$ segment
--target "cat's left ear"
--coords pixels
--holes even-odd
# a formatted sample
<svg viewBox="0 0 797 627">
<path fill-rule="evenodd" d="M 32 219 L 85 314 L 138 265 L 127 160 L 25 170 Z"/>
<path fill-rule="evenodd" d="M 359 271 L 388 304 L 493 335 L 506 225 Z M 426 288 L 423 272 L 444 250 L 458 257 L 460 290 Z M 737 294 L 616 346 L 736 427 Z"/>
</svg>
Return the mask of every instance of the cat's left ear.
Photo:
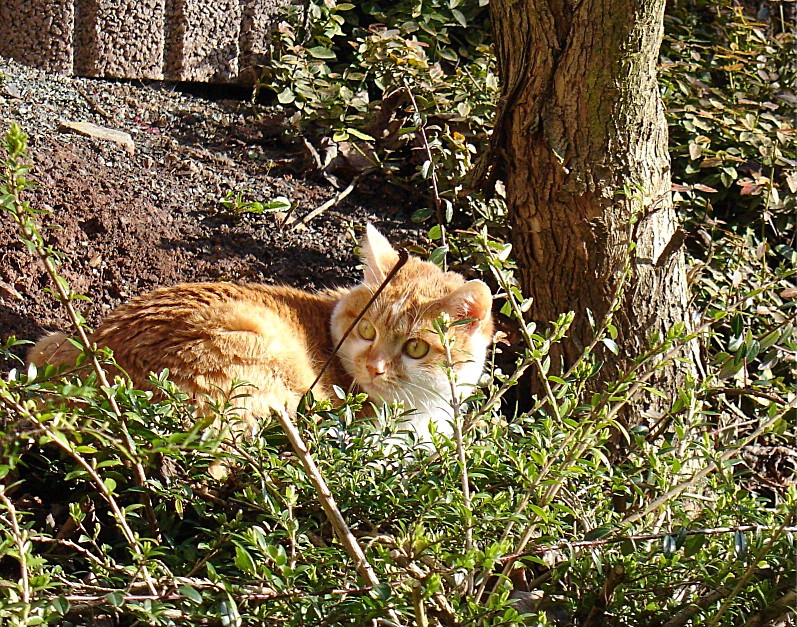
<svg viewBox="0 0 797 627">
<path fill-rule="evenodd" d="M 369 223 L 366 228 L 366 232 L 360 246 L 361 250 L 361 257 L 364 264 L 364 282 L 368 284 L 379 284 L 383 282 L 389 272 L 398 261 L 399 255 L 384 236 L 374 227 Z"/>
<path fill-rule="evenodd" d="M 445 300 L 445 308 L 454 320 L 471 319 L 475 321 L 468 326 L 469 330 L 473 332 L 482 327 L 484 322 L 490 318 L 493 298 L 489 287 L 483 282 L 479 280 L 471 280 L 451 293 Z"/>
</svg>

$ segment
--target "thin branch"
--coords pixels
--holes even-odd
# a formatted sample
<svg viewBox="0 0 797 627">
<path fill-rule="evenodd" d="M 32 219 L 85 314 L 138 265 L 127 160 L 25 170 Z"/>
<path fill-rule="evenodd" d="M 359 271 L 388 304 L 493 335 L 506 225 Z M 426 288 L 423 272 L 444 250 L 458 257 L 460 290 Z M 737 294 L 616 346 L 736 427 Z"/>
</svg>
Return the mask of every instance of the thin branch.
<svg viewBox="0 0 797 627">
<path fill-rule="evenodd" d="M 775 625 L 779 619 L 793 612 L 797 606 L 797 591 L 790 590 L 776 601 L 761 610 L 747 620 L 742 627 L 763 627 L 766 625 Z"/>
<path fill-rule="evenodd" d="M 445 352 L 447 371 L 447 378 L 450 386 L 451 398 L 451 406 L 453 414 L 453 426 L 461 475 L 461 486 L 463 497 L 463 504 L 466 512 L 465 531 L 465 548 L 466 552 L 472 551 L 473 545 L 472 508 L 467 461 L 467 454 L 464 443 L 463 434 L 463 421 L 461 413 L 461 402 L 457 393 L 451 346 L 452 339 L 447 334 L 448 328 L 441 328 L 440 333 Z M 472 574 L 468 573 L 466 593 L 470 595 L 473 585 Z"/>
<path fill-rule="evenodd" d="M 409 252 L 404 248 L 400 248 L 398 251 L 399 256 L 398 260 L 379 287 L 373 294 L 362 310 L 342 335 L 341 338 L 320 370 L 316 378 L 307 390 L 311 391 L 320 380 L 324 374 L 339 350 L 350 334 L 382 292 L 403 266 L 407 263 L 409 256 Z"/>
<path fill-rule="evenodd" d="M 282 226 L 291 226 L 295 229 L 306 224 L 343 200 L 354 190 L 365 174 L 361 173 L 354 177 L 346 188 L 339 192 L 332 198 L 328 200 L 312 211 L 301 218 L 296 220 L 286 218 Z"/>
<path fill-rule="evenodd" d="M 354 536 L 347 525 L 325 481 L 287 411 L 283 409 L 275 409 L 274 411 L 289 441 L 294 452 L 301 462 L 317 493 L 318 498 L 330 522 L 337 537 L 353 560 L 357 571 L 363 579 L 371 586 L 379 586 L 379 580 Z"/>
<path fill-rule="evenodd" d="M 5 486 L 0 485 L 0 499 L 9 514 L 11 529 L 19 554 L 20 576 L 20 584 L 23 603 L 29 604 L 31 599 L 27 559 L 27 552 L 29 548 L 29 542 L 27 537 L 27 533 L 23 533 L 19 526 L 16 509 L 13 503 L 5 494 Z"/>
<path fill-rule="evenodd" d="M 773 531 L 772 528 L 753 524 L 730 527 L 706 528 L 649 534 L 644 534 L 621 536 L 615 536 L 610 538 L 576 541 L 564 541 L 551 545 L 539 546 L 524 552 L 510 554 L 500 558 L 500 562 L 514 561 L 523 557 L 534 555 L 539 555 L 554 551 L 560 551 L 564 549 L 576 549 L 593 548 L 625 542 L 642 542 L 661 539 L 667 536 L 682 534 L 687 536 L 694 535 L 718 535 L 737 532 L 746 532 L 751 531 L 760 532 Z M 784 527 L 784 531 L 793 533 L 797 532 L 797 526 Z"/>
<path fill-rule="evenodd" d="M 445 224 L 445 217 L 442 205 L 442 200 L 440 196 L 436 170 L 430 144 L 425 131 L 425 123 L 422 117 L 414 95 L 407 81 L 404 79 L 404 86 L 413 106 L 413 113 L 427 158 L 429 165 L 429 171 L 431 176 L 433 196 L 436 210 L 436 215 L 441 234 L 441 245 L 447 252 L 448 248 Z M 447 270 L 446 256 L 443 256 L 443 271 Z"/>
</svg>

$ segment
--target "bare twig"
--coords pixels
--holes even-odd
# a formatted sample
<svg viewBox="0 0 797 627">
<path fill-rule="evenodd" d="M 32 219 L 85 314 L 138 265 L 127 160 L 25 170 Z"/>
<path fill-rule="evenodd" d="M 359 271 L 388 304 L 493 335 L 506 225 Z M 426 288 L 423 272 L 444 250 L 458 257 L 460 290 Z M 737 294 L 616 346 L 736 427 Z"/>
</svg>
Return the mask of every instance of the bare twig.
<svg viewBox="0 0 797 627">
<path fill-rule="evenodd" d="M 304 216 L 295 220 L 287 218 L 282 226 L 288 225 L 293 227 L 294 229 L 306 224 L 343 200 L 354 190 L 364 175 L 362 173 L 355 176 L 346 188 L 337 193 L 334 197 L 325 202 L 317 208 Z"/>
<path fill-rule="evenodd" d="M 352 331 L 360 321 L 385 288 L 395 276 L 400 269 L 405 265 L 409 257 L 409 252 L 404 248 L 398 249 L 399 259 L 379 287 L 373 294 L 362 310 L 349 326 L 343 334 L 341 338 L 320 370 L 316 378 L 308 389 L 308 392 L 312 390 L 322 377 L 339 350 Z"/>
<path fill-rule="evenodd" d="M 331 524 L 336 535 L 354 562 L 356 570 L 367 583 L 372 586 L 379 586 L 379 581 L 356 539 L 351 532 L 344 519 L 324 479 L 315 463 L 291 418 L 285 409 L 274 410 L 294 452 L 301 462 L 317 493 L 318 498 Z"/>
<path fill-rule="evenodd" d="M 429 627 L 429 623 L 425 608 L 422 590 L 420 582 L 414 582 L 412 587 L 411 594 L 416 623 L 417 627 Z"/>
<path fill-rule="evenodd" d="M 560 551 L 564 549 L 576 549 L 593 548 L 625 542 L 642 542 L 661 539 L 669 535 L 676 535 L 680 533 L 687 536 L 694 535 L 718 535 L 730 533 L 754 531 L 758 532 L 771 531 L 771 528 L 758 525 L 741 525 L 733 527 L 727 527 L 705 528 L 672 532 L 618 536 L 600 539 L 576 541 L 564 541 L 551 545 L 538 546 L 526 551 L 503 556 L 498 561 L 502 562 L 514 561 L 523 557 L 533 555 L 540 555 L 554 551 Z M 784 531 L 793 533 L 797 532 L 797 526 L 784 527 Z"/>
<path fill-rule="evenodd" d="M 5 486 L 0 485 L 0 499 L 8 513 L 12 534 L 19 554 L 20 578 L 20 584 L 22 595 L 22 601 L 26 604 L 30 604 L 31 596 L 27 559 L 27 554 L 29 547 L 29 541 L 27 537 L 27 532 L 23 533 L 19 526 L 16 509 L 13 503 L 5 494 Z"/>
<path fill-rule="evenodd" d="M 742 627 L 761 627 L 778 624 L 779 619 L 793 612 L 797 604 L 797 590 L 790 590 L 777 600 L 752 616 L 744 623 Z"/>
<path fill-rule="evenodd" d="M 443 210 L 442 200 L 440 196 L 436 170 L 431 148 L 425 129 L 425 123 L 422 117 L 414 95 L 406 79 L 404 85 L 406 91 L 409 96 L 413 106 L 413 114 L 423 145 L 429 164 L 429 170 L 432 183 L 433 198 L 435 203 L 437 221 L 441 232 L 441 245 L 447 252 L 448 248 L 445 224 L 445 216 Z M 443 256 L 443 270 L 447 270 L 446 256 Z"/>
<path fill-rule="evenodd" d="M 448 370 L 447 374 L 451 395 L 451 406 L 453 414 L 453 426 L 461 475 L 461 486 L 463 497 L 463 504 L 466 512 L 465 531 L 465 551 L 471 551 L 473 547 L 472 508 L 467 461 L 467 454 L 464 443 L 463 434 L 463 421 L 461 413 L 461 403 L 456 386 L 456 376 L 453 366 L 453 360 L 451 350 L 451 339 L 447 334 L 448 328 L 440 328 L 440 333 L 445 352 L 446 364 Z M 472 574 L 468 574 L 466 592 L 468 596 L 472 590 L 473 584 Z"/>
</svg>

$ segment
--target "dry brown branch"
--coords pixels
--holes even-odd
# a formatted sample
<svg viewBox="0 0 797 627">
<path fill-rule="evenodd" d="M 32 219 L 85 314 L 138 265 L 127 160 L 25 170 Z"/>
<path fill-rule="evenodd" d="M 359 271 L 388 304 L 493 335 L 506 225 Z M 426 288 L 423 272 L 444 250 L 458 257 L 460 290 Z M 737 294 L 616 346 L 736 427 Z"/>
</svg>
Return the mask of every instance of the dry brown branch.
<svg viewBox="0 0 797 627">
<path fill-rule="evenodd" d="M 282 409 L 274 411 L 288 439 L 295 454 L 298 458 L 316 490 L 318 498 L 331 524 L 336 535 L 354 562 L 356 570 L 367 583 L 372 586 L 380 585 L 377 577 L 361 548 L 345 521 L 326 483 L 293 422 L 286 410 Z"/>
<path fill-rule="evenodd" d="M 337 193 L 334 197 L 325 202 L 315 209 L 301 218 L 294 220 L 291 216 L 284 221 L 283 226 L 291 226 L 295 229 L 306 224 L 343 200 L 354 190 L 364 175 L 361 173 L 354 177 L 346 188 Z"/>
<path fill-rule="evenodd" d="M 433 198 L 435 203 L 437 221 L 440 228 L 441 236 L 441 245 L 447 252 L 448 248 L 445 224 L 445 217 L 443 209 L 442 200 L 440 196 L 436 170 L 430 144 L 425 129 L 425 125 L 423 120 L 417 103 L 413 93 L 407 81 L 405 79 L 404 87 L 411 101 L 413 108 L 413 114 L 417 127 L 429 165 L 429 173 L 431 178 Z M 443 270 L 447 270 L 446 256 L 443 256 Z"/>
</svg>

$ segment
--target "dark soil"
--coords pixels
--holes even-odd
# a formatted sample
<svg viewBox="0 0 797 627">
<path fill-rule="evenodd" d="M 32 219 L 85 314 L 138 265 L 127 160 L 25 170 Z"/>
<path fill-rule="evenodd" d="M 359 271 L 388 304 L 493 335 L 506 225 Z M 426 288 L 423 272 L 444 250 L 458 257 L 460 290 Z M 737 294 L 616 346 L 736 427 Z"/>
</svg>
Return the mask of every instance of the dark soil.
<svg viewBox="0 0 797 627">
<path fill-rule="evenodd" d="M 42 218 L 47 244 L 66 255 L 60 271 L 75 291 L 91 299 L 80 308 L 90 325 L 96 325 L 106 313 L 128 298 L 156 287 L 190 281 L 227 280 L 288 284 L 312 289 L 350 283 L 358 277 L 354 245 L 361 228 L 371 220 L 397 245 L 415 239 L 409 219 L 412 204 L 399 190 L 373 178 L 364 178 L 354 193 L 300 229 L 280 227 L 286 216 L 274 213 L 233 215 L 219 203 L 228 190 L 244 192 L 246 198 L 266 202 L 279 195 L 291 199 L 296 215 L 305 215 L 338 193 L 329 183 L 307 171 L 308 160 L 301 142 L 291 139 L 286 124 L 278 117 L 258 118 L 247 101 L 203 99 L 201 87 L 188 93 L 173 85 L 79 79 L 48 75 L 0 59 L 0 129 L 4 134 L 11 122 L 18 122 L 28 135 L 37 188 L 28 196 L 33 206 L 50 212 Z M 50 283 L 43 267 L 23 245 L 8 214 L 0 217 L 0 341 L 12 336 L 32 340 L 53 329 L 70 328 L 63 308 L 46 289 Z M 59 130 L 59 120 L 93 123 L 131 133 L 136 146 L 134 155 L 115 143 Z"/>
</svg>

